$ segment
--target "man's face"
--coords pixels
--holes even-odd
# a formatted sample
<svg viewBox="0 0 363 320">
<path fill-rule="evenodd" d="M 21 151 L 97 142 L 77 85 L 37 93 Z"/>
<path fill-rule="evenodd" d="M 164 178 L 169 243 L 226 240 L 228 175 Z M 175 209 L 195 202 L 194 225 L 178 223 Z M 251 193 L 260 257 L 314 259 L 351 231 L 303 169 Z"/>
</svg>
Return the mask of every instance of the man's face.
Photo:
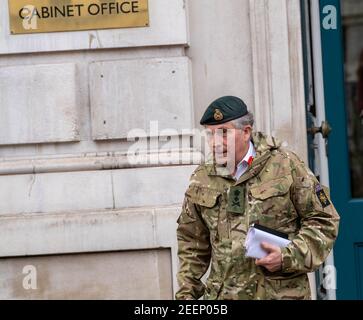
<svg viewBox="0 0 363 320">
<path fill-rule="evenodd" d="M 249 147 L 249 143 L 251 135 L 252 127 L 248 125 L 241 129 L 236 129 L 232 121 L 226 123 L 218 125 L 210 125 L 206 126 L 208 133 L 208 142 L 211 149 L 213 151 L 216 163 L 220 165 L 226 165 L 231 168 L 235 168 L 237 164 L 243 157 L 247 152 Z"/>
</svg>

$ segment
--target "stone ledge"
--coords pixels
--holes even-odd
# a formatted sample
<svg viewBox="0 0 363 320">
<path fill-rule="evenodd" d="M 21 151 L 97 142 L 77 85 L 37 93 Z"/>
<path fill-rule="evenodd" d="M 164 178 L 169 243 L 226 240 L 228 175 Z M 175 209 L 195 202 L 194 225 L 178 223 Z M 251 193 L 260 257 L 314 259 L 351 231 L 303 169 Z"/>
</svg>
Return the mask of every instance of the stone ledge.
<svg viewBox="0 0 363 320">
<path fill-rule="evenodd" d="M 200 164 L 203 158 L 202 154 L 198 150 L 189 149 L 187 150 L 173 150 L 169 152 L 152 152 L 140 154 L 140 163 L 130 163 L 128 156 L 124 153 L 111 152 L 109 153 L 99 153 L 76 155 L 50 156 L 46 157 L 16 158 L 0 158 L 0 175 L 31 174 L 41 173 L 64 172 L 104 170 L 117 169 L 138 168 L 183 165 L 195 165 Z"/>
</svg>

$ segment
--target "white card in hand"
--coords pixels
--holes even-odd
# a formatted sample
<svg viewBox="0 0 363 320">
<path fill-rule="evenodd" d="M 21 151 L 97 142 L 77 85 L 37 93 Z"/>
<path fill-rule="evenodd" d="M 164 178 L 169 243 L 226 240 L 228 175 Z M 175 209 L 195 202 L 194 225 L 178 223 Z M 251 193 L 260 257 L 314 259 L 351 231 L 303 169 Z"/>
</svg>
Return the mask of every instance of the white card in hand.
<svg viewBox="0 0 363 320">
<path fill-rule="evenodd" d="M 246 250 L 246 257 L 248 257 L 260 259 L 264 257 L 269 253 L 262 249 L 261 244 L 262 242 L 266 242 L 273 245 L 278 246 L 282 248 L 286 247 L 291 241 L 287 239 L 271 233 L 267 231 L 261 230 L 260 228 L 266 229 L 268 228 L 256 225 L 251 225 L 248 231 L 245 243 L 244 245 Z"/>
</svg>

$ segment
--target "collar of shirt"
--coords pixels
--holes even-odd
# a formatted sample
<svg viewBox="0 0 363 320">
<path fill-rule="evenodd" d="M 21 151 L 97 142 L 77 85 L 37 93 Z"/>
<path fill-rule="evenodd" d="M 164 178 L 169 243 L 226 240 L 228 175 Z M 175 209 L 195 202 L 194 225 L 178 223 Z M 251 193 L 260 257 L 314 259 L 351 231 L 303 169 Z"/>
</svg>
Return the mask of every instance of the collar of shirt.
<svg viewBox="0 0 363 320">
<path fill-rule="evenodd" d="M 245 156 L 244 157 L 237 166 L 237 169 L 235 175 L 234 174 L 234 179 L 237 180 L 245 173 L 251 163 L 251 156 L 253 160 L 254 157 L 255 159 L 256 153 L 256 152 L 252 142 L 250 140 L 249 144 L 249 148 Z"/>
</svg>

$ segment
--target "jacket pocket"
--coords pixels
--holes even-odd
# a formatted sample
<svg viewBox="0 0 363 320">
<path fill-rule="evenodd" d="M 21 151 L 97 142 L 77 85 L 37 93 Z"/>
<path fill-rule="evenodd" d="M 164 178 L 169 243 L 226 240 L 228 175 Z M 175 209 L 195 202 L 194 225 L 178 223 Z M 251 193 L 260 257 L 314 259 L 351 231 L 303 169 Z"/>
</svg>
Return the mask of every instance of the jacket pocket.
<svg viewBox="0 0 363 320">
<path fill-rule="evenodd" d="M 287 233 L 293 233 L 296 228 L 296 224 L 297 214 L 292 201 L 290 192 L 293 180 L 289 174 L 288 176 L 278 178 L 260 183 L 260 185 L 252 186 L 249 191 L 250 201 L 251 206 L 250 211 L 254 216 L 257 221 L 266 226 Z"/>
<path fill-rule="evenodd" d="M 200 211 L 201 215 L 209 230 L 211 236 L 211 240 L 218 238 L 218 224 L 220 212 L 219 205 L 219 199 L 222 194 L 220 191 L 206 187 L 197 185 L 192 185 L 186 190 L 186 195 L 190 201 L 199 206 Z"/>
<path fill-rule="evenodd" d="M 291 184 L 292 184 L 292 177 L 290 176 L 286 176 L 288 177 L 284 177 L 276 179 L 271 180 L 263 183 L 257 186 L 252 187 L 250 190 L 252 197 L 256 199 L 263 200 L 269 199 L 269 198 L 278 196 L 282 196 L 289 192 Z"/>
<path fill-rule="evenodd" d="M 194 203 L 204 207 L 211 208 L 215 206 L 217 202 L 218 198 L 221 194 L 218 190 L 210 189 L 207 187 L 192 185 L 187 189 L 186 194 L 191 200 Z"/>
<path fill-rule="evenodd" d="M 311 300 L 311 295 L 310 288 L 308 279 L 307 274 L 299 274 L 298 276 L 278 279 L 273 279 L 265 276 L 265 281 L 266 299 L 291 300 Z"/>
</svg>

